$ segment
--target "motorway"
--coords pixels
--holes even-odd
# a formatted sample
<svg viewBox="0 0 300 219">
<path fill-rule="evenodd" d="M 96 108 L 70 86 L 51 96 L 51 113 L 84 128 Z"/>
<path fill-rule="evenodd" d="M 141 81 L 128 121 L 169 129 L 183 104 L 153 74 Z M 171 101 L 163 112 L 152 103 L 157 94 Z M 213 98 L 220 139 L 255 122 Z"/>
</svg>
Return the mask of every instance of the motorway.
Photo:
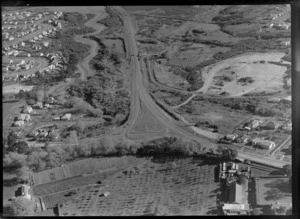
<svg viewBox="0 0 300 219">
<path fill-rule="evenodd" d="M 187 126 L 184 122 L 175 120 L 156 104 L 143 86 L 143 81 L 141 69 L 140 64 L 138 58 L 138 51 L 135 38 L 135 31 L 130 17 L 124 9 L 120 7 L 113 7 L 111 8 L 120 15 L 124 22 L 125 39 L 125 43 L 128 49 L 127 50 L 130 60 L 131 69 L 133 74 L 132 76 L 131 97 L 131 110 L 128 122 L 129 126 L 126 131 L 127 137 L 134 133 L 133 128 L 135 123 L 138 119 L 141 109 L 140 102 L 142 102 L 144 107 L 148 108 L 148 109 L 164 127 L 179 135 L 192 140 L 198 140 L 198 142 L 200 137 L 202 143 L 212 147 L 216 147 L 213 143 L 204 137 L 199 135 Z"/>
<path fill-rule="evenodd" d="M 212 147 L 216 149 L 218 147 L 217 144 L 198 134 L 194 131 L 182 120 L 178 121 L 174 119 L 170 116 L 161 108 L 156 104 L 144 87 L 145 81 L 143 77 L 140 64 L 138 58 L 138 51 L 135 38 L 135 30 L 130 17 L 127 13 L 122 7 L 115 6 L 110 8 L 117 13 L 123 19 L 124 23 L 124 35 L 125 45 L 127 49 L 127 55 L 130 59 L 130 64 L 132 72 L 131 97 L 131 104 L 130 115 L 128 120 L 126 124 L 127 126 L 125 130 L 126 137 L 130 138 L 130 137 L 134 132 L 133 128 L 136 122 L 141 114 L 141 103 L 149 110 L 156 119 L 160 121 L 161 125 L 172 131 L 176 136 L 181 136 L 187 139 L 191 140 L 195 140 L 208 147 Z M 288 163 L 284 161 L 281 161 L 266 157 L 240 151 L 238 153 L 238 159 L 247 159 L 251 160 L 268 165 L 277 167 L 281 167 Z M 148 70 L 143 69 L 143 73 Z M 142 68 L 145 66 L 144 64 Z"/>
</svg>

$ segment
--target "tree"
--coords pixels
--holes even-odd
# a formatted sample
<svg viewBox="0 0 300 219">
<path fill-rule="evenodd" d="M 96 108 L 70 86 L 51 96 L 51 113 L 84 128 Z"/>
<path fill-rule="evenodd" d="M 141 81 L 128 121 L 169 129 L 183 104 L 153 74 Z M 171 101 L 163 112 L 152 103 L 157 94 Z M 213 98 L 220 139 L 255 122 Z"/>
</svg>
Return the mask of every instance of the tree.
<svg viewBox="0 0 300 219">
<path fill-rule="evenodd" d="M 126 155 L 124 154 L 128 153 L 128 149 L 129 151 L 127 143 L 122 141 L 122 142 L 117 143 L 115 146 L 115 150 L 118 155 L 121 156 Z"/>
<path fill-rule="evenodd" d="M 15 215 L 18 216 L 31 216 L 33 215 L 36 204 L 34 200 L 31 200 L 26 198 L 20 197 L 16 197 L 12 202 L 12 207 Z"/>
<path fill-rule="evenodd" d="M 18 98 L 21 99 L 25 99 L 26 98 L 26 94 L 24 90 L 22 89 L 21 89 L 18 94 Z"/>
<path fill-rule="evenodd" d="M 290 176 L 292 173 L 292 168 L 290 164 L 286 164 L 288 165 L 284 165 L 283 168 L 284 173 L 288 176 Z"/>
<path fill-rule="evenodd" d="M 11 147 L 16 143 L 17 139 L 17 135 L 12 131 L 8 136 L 7 139 L 7 143 L 9 147 Z"/>
<path fill-rule="evenodd" d="M 30 180 L 30 176 L 34 173 L 26 166 L 21 167 L 20 169 L 18 169 L 16 174 L 18 178 L 21 182 L 25 182 L 29 180 Z"/>
<path fill-rule="evenodd" d="M 221 159 L 225 161 L 225 162 L 228 161 L 234 161 L 236 159 L 237 155 L 237 151 L 235 149 L 227 148 L 229 149 L 224 149 L 221 154 Z"/>
<path fill-rule="evenodd" d="M 28 146 L 28 145 L 25 141 L 21 141 L 19 142 L 14 144 L 13 146 L 14 150 L 21 154 L 25 154 L 29 153 L 30 149 Z"/>
<path fill-rule="evenodd" d="M 275 210 L 277 214 L 282 215 L 286 214 L 286 207 L 282 206 L 279 207 L 279 208 Z"/>
<path fill-rule="evenodd" d="M 237 182 L 238 184 L 243 185 L 247 183 L 247 180 L 246 176 L 242 175 L 239 175 Z"/>
<path fill-rule="evenodd" d="M 259 208 L 254 208 L 252 211 L 252 215 L 261 215 L 262 213 Z"/>
<path fill-rule="evenodd" d="M 84 122 L 80 119 L 78 120 L 77 120 L 76 124 L 77 122 L 77 127 L 79 127 L 79 129 L 82 133 L 85 129 L 85 125 Z"/>
<path fill-rule="evenodd" d="M 44 100 L 45 94 L 44 90 L 41 89 L 37 91 L 36 94 L 37 101 L 42 102 Z"/>
<path fill-rule="evenodd" d="M 36 100 L 34 99 L 28 99 L 27 102 L 27 104 L 32 105 L 36 103 Z"/>
<path fill-rule="evenodd" d="M 6 168 L 21 168 L 26 162 L 27 156 L 23 154 L 19 154 L 15 152 L 9 152 L 8 155 L 7 153 L 3 159 L 3 167 Z"/>
</svg>

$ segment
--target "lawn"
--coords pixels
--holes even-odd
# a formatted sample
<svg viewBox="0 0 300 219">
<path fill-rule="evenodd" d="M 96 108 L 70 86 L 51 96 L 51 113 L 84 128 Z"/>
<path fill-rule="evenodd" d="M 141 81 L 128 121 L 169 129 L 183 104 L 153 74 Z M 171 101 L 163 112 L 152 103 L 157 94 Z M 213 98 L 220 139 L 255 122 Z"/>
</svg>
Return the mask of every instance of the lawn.
<svg viewBox="0 0 300 219">
<path fill-rule="evenodd" d="M 207 125 L 204 123 L 207 122 L 212 125 L 216 125 L 220 128 L 218 130 L 220 134 L 226 134 L 231 132 L 242 122 L 246 119 L 249 118 L 249 114 L 243 111 L 239 111 L 230 109 L 226 107 L 221 106 L 218 104 L 210 103 L 206 101 L 196 100 L 191 100 L 188 104 L 184 105 L 177 109 L 175 111 L 184 117 L 188 122 L 195 123 L 200 122 L 199 128 L 205 129 Z"/>
<path fill-rule="evenodd" d="M 290 203 L 292 202 L 292 198 L 291 187 L 289 183 L 289 179 L 287 178 L 257 178 L 256 181 L 256 199 L 257 205 L 268 205 L 277 202 L 286 203 Z"/>
<path fill-rule="evenodd" d="M 4 93 L 2 94 L 9 93 L 19 93 L 20 90 L 28 91 L 33 90 L 31 89 L 35 86 L 28 86 L 17 84 L 13 84 L 5 86 L 4 85 L 2 92 Z"/>
<path fill-rule="evenodd" d="M 7 103 L 2 103 L 2 108 L 3 112 L 2 113 L 2 117 L 4 118 L 9 115 L 12 111 L 11 111 L 13 107 L 17 106 L 19 103 L 20 102 L 5 102 Z"/>
<path fill-rule="evenodd" d="M 161 215 L 199 215 L 216 214 L 216 200 L 219 189 L 219 183 L 215 183 L 215 169 L 216 165 L 205 163 L 200 160 L 190 158 L 184 159 L 170 159 L 162 158 L 160 159 L 153 159 L 119 173 L 103 181 L 103 184 L 108 186 L 107 189 L 111 195 L 107 197 L 100 197 L 98 193 L 92 191 L 81 195 L 75 199 L 67 203 L 60 209 L 61 215 L 67 215 L 86 216 L 95 215 L 108 216 Z"/>
</svg>

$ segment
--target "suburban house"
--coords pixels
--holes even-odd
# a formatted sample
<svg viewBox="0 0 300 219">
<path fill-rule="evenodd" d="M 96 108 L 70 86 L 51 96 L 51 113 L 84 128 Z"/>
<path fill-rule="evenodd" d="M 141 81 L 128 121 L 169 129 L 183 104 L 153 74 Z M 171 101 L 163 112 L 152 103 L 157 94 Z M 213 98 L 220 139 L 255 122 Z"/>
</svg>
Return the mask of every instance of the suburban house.
<svg viewBox="0 0 300 219">
<path fill-rule="evenodd" d="M 60 120 L 60 118 L 61 117 L 57 116 L 52 119 L 55 121 Z"/>
<path fill-rule="evenodd" d="M 59 132 L 55 131 L 54 131 L 50 133 L 49 133 L 48 137 L 53 139 L 56 140 L 58 139 L 60 135 Z"/>
<path fill-rule="evenodd" d="M 270 98 L 272 99 L 268 99 L 268 102 L 272 103 L 276 103 L 280 102 L 280 98 Z"/>
<path fill-rule="evenodd" d="M 249 130 L 253 129 L 257 127 L 261 124 L 262 121 L 258 120 L 254 120 L 250 122 L 244 124 L 244 129 Z"/>
<path fill-rule="evenodd" d="M 255 138 L 251 140 L 251 144 L 254 145 L 256 145 L 262 141 L 263 140 L 259 138 Z"/>
<path fill-rule="evenodd" d="M 42 109 L 43 107 L 43 103 L 41 102 L 37 102 L 37 103 L 33 105 L 33 107 Z"/>
<path fill-rule="evenodd" d="M 48 131 L 44 130 L 42 130 L 39 134 L 38 136 L 41 137 L 46 137 L 48 135 Z"/>
<path fill-rule="evenodd" d="M 21 189 L 22 193 L 22 194 L 25 198 L 30 199 L 31 199 L 31 196 L 29 192 L 30 188 L 30 186 L 24 184 L 23 186 L 22 184 L 22 191 Z"/>
<path fill-rule="evenodd" d="M 286 123 L 282 128 L 284 130 L 290 132 L 292 131 L 292 122 L 290 121 Z"/>
<path fill-rule="evenodd" d="M 18 120 L 20 121 L 15 121 L 13 125 L 16 126 L 20 126 L 24 125 L 24 121 L 22 120 Z"/>
<path fill-rule="evenodd" d="M 238 136 L 239 135 L 233 134 L 227 134 L 225 137 L 226 140 L 230 140 L 231 141 L 235 140 Z"/>
<path fill-rule="evenodd" d="M 249 136 L 245 135 L 243 135 L 237 139 L 237 142 L 242 143 L 247 143 L 249 139 Z"/>
<path fill-rule="evenodd" d="M 274 147 L 275 147 L 275 143 L 271 141 L 262 140 L 260 143 L 259 141 L 257 145 L 263 148 L 264 149 L 270 149 Z"/>
<path fill-rule="evenodd" d="M 29 121 L 30 119 L 30 115 L 28 114 L 19 114 L 21 115 L 17 117 L 18 120 L 21 121 L 19 120 L 23 121 L 26 120 L 24 121 Z"/>
<path fill-rule="evenodd" d="M 33 111 L 32 107 L 28 106 L 23 110 L 23 113 L 28 113 L 29 114 Z"/>
<path fill-rule="evenodd" d="M 288 96 L 282 99 L 281 98 L 281 102 L 286 103 L 291 103 L 291 96 Z"/>
<path fill-rule="evenodd" d="M 62 117 L 60 118 L 63 120 L 70 120 L 71 116 L 71 115 L 72 114 L 68 113 L 66 114 Z"/>
</svg>

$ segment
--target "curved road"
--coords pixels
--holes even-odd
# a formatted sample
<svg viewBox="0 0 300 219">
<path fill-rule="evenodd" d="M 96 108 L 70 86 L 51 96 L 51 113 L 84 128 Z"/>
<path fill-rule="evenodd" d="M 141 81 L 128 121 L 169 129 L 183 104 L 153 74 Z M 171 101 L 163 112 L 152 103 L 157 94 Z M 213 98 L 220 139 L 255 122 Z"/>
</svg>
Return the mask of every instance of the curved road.
<svg viewBox="0 0 300 219">
<path fill-rule="evenodd" d="M 90 68 L 89 64 L 92 59 L 97 55 L 98 48 L 98 44 L 96 41 L 85 38 L 84 37 L 98 34 L 99 33 L 104 30 L 105 26 L 100 24 L 96 22 L 104 18 L 107 15 L 103 15 L 103 13 L 98 13 L 94 12 L 88 8 L 88 9 L 91 13 L 96 14 L 96 16 L 84 24 L 89 27 L 91 27 L 97 29 L 95 32 L 87 34 L 81 35 L 76 35 L 74 38 L 75 41 L 85 44 L 89 45 L 91 49 L 90 50 L 90 54 L 86 57 L 77 65 L 78 69 L 81 73 L 81 80 L 86 80 L 88 75 L 89 76 L 93 75 L 94 71 Z"/>
</svg>

